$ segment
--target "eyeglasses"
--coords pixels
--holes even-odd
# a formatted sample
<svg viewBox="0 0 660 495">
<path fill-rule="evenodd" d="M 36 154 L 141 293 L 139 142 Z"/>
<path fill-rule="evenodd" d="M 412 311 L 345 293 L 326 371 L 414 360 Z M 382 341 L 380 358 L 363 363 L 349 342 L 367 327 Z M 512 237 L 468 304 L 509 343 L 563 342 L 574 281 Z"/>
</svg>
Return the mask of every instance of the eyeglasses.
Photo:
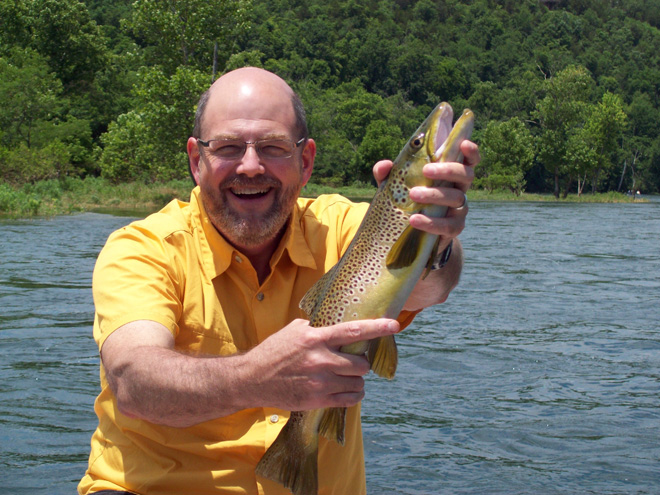
<svg viewBox="0 0 660 495">
<path fill-rule="evenodd" d="M 288 158 L 292 156 L 295 149 L 301 145 L 307 138 L 302 138 L 296 142 L 284 139 L 268 139 L 253 141 L 252 142 L 234 139 L 214 139 L 206 141 L 197 138 L 197 142 L 208 150 L 211 155 L 219 159 L 226 160 L 237 160 L 243 157 L 249 145 L 253 145 L 258 155 L 263 159 L 271 159 L 271 160 Z"/>
</svg>

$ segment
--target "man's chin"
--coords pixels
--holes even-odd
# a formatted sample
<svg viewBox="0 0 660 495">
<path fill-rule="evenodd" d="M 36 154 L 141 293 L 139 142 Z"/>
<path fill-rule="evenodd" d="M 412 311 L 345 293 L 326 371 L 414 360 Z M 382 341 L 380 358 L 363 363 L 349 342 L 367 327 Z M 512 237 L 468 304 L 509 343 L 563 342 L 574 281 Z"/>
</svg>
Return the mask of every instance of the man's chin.
<svg viewBox="0 0 660 495">
<path fill-rule="evenodd" d="M 234 204 L 234 198 L 228 197 L 231 193 L 219 196 L 215 191 L 202 191 L 201 195 L 203 204 L 208 216 L 218 232 L 237 248 L 258 248 L 266 245 L 280 235 L 285 227 L 292 212 L 300 192 L 300 187 L 290 187 L 269 192 L 275 196 L 267 199 L 272 202 L 266 209 L 256 208 L 252 211 L 243 204 Z"/>
<path fill-rule="evenodd" d="M 205 208 L 212 223 L 218 232 L 237 248 L 257 248 L 267 244 L 278 236 L 285 227 L 291 214 L 292 207 L 285 209 L 280 205 L 275 206 L 263 214 L 245 213 L 234 210 L 226 205 L 222 206 L 214 205 L 210 207 L 205 203 Z"/>
</svg>

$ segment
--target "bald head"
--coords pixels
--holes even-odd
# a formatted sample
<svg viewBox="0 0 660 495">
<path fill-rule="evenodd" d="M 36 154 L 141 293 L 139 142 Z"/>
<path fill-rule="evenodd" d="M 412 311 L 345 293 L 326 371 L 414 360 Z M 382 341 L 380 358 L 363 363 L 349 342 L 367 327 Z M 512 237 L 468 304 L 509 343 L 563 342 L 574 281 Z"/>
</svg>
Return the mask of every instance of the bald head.
<svg viewBox="0 0 660 495">
<path fill-rule="evenodd" d="M 264 118 L 267 109 L 269 113 L 269 118 L 273 118 L 273 114 L 277 115 L 278 120 L 292 128 L 292 137 L 297 139 L 308 136 L 306 117 L 303 105 L 299 97 L 283 79 L 271 72 L 256 67 L 245 67 L 229 72 L 218 79 L 213 84 L 201 97 L 198 103 L 193 132 L 193 137 L 202 138 L 205 130 L 206 114 L 209 108 L 214 112 L 220 112 L 225 119 L 240 118 Z"/>
</svg>

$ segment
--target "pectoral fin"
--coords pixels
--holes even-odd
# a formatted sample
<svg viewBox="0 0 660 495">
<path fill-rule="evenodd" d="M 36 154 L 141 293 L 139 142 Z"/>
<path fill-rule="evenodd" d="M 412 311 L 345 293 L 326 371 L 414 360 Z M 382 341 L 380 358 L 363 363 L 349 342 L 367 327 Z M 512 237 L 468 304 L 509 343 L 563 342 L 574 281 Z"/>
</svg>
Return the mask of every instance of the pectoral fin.
<svg viewBox="0 0 660 495">
<path fill-rule="evenodd" d="M 422 245 L 422 240 L 426 233 L 409 225 L 391 248 L 386 259 L 386 265 L 388 269 L 398 269 L 407 267 L 413 264 L 419 253 L 420 248 Z"/>
</svg>

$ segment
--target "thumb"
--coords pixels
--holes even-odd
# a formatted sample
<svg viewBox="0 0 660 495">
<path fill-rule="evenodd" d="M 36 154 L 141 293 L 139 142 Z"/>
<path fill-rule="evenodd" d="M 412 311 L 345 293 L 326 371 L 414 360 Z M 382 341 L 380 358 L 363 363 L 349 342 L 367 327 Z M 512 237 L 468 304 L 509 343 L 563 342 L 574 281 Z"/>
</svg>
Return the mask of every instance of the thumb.
<svg viewBox="0 0 660 495">
<path fill-rule="evenodd" d="M 379 186 L 382 181 L 386 179 L 390 171 L 393 166 L 393 162 L 390 160 L 381 160 L 376 163 L 373 168 L 373 174 L 376 181 Z"/>
</svg>

